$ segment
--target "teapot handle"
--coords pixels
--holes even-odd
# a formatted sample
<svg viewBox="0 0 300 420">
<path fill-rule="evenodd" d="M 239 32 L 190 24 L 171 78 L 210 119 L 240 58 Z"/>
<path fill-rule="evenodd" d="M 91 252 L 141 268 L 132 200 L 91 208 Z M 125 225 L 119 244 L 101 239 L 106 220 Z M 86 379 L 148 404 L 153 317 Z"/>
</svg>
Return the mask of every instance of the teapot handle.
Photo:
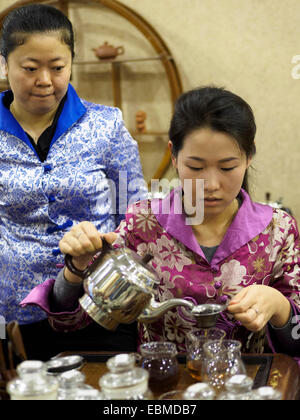
<svg viewBox="0 0 300 420">
<path fill-rule="evenodd" d="M 123 46 L 119 46 L 117 47 L 116 48 L 118 56 L 119 55 L 124 54 L 125 50 Z"/>
<path fill-rule="evenodd" d="M 83 270 L 80 270 L 76 268 L 75 267 L 72 260 L 73 257 L 69 254 L 65 254 L 65 263 L 70 272 L 71 272 L 75 275 L 83 279 L 87 277 L 93 270 L 93 266 L 97 263 L 98 266 L 99 259 L 101 259 L 108 251 L 112 249 L 112 247 L 107 241 L 104 237 L 101 237 L 102 241 L 102 247 L 101 254 L 97 257 L 94 262 Z"/>
</svg>

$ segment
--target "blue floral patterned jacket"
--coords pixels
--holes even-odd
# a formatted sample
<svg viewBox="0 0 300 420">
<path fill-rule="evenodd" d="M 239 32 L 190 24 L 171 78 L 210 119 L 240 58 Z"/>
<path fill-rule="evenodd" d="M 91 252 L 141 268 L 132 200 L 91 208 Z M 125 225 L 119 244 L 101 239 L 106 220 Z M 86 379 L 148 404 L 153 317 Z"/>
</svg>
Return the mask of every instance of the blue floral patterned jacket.
<svg viewBox="0 0 300 420">
<path fill-rule="evenodd" d="M 45 318 L 46 314 L 38 308 L 28 307 L 23 309 L 18 305 L 32 289 L 50 277 L 56 277 L 64 260 L 58 249 L 59 240 L 72 225 L 88 219 L 102 232 L 114 231 L 124 216 L 128 203 L 145 197 L 147 190 L 142 173 L 137 145 L 124 126 L 120 109 L 89 103 L 79 98 L 73 87 L 69 85 L 67 99 L 61 112 L 47 158 L 44 162 L 40 161 L 25 132 L 2 102 L 6 92 L 0 94 L 0 314 L 7 321 L 16 320 L 21 324 L 32 323 Z"/>
</svg>

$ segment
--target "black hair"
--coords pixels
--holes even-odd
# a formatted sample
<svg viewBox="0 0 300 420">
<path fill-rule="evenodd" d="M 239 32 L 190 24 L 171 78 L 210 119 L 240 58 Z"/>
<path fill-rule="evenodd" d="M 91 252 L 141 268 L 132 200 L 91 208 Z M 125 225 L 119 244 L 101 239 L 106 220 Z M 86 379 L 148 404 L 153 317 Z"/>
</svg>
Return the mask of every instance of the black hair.
<svg viewBox="0 0 300 420">
<path fill-rule="evenodd" d="M 70 21 L 61 11 L 54 7 L 48 5 L 38 4 L 32 4 L 15 9 L 6 16 L 4 20 L 1 35 L 1 55 L 6 59 L 11 52 L 18 46 L 24 44 L 26 40 L 26 36 L 36 33 L 41 33 L 57 31 L 61 32 L 61 39 L 65 44 L 69 46 L 73 59 L 74 57 L 74 34 L 72 25 Z"/>
<path fill-rule="evenodd" d="M 253 157 L 256 151 L 255 142 L 256 127 L 255 120 L 251 107 L 239 96 L 223 88 L 211 86 L 206 86 L 191 90 L 182 94 L 176 101 L 173 117 L 172 116 L 169 132 L 169 138 L 172 143 L 172 154 L 177 157 L 178 152 L 182 149 L 185 137 L 191 132 L 200 128 L 208 127 L 214 131 L 226 133 L 234 138 L 242 151 L 246 154 L 247 158 Z M 246 171 L 242 187 L 248 192 L 248 177 Z"/>
</svg>

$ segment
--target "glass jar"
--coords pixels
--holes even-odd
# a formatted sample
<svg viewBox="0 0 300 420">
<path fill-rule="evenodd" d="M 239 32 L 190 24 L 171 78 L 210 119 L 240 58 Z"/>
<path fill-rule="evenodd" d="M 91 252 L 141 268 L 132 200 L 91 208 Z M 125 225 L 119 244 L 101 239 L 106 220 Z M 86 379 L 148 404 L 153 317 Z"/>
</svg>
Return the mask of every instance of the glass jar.
<svg viewBox="0 0 300 420">
<path fill-rule="evenodd" d="M 246 375 L 242 374 L 240 375 L 235 375 L 230 378 L 225 382 L 225 386 L 226 390 L 225 392 L 221 393 L 217 399 L 220 400 L 252 400 L 253 398 L 252 392 L 253 382 L 252 378 L 251 378 Z"/>
<path fill-rule="evenodd" d="M 7 391 L 9 394 L 11 400 L 57 400 L 58 382 L 55 378 L 47 376 L 46 365 L 42 361 L 28 360 L 18 365 L 17 370 L 18 377 L 10 381 L 7 385 Z"/>
<path fill-rule="evenodd" d="M 140 345 L 140 366 L 147 370 L 149 373 L 149 387 L 153 393 L 162 393 L 170 390 L 176 386 L 179 380 L 179 364 L 177 358 L 177 353 L 176 344 L 169 342 L 151 342 Z"/>
<path fill-rule="evenodd" d="M 215 392 L 214 390 L 209 384 L 205 383 L 196 383 L 194 384 L 189 386 L 186 390 L 183 395 L 184 400 L 214 400 L 215 398 Z"/>
<path fill-rule="evenodd" d="M 85 376 L 82 372 L 75 370 L 71 370 L 61 374 L 58 378 L 59 382 L 59 385 L 57 399 L 60 400 L 75 400 L 79 391 L 85 389 L 94 389 L 85 383 Z"/>
<path fill-rule="evenodd" d="M 136 363 L 135 355 L 131 354 L 120 354 L 111 358 L 107 361 L 107 365 L 109 372 L 105 374 L 100 378 L 99 383 L 100 386 L 105 399 L 118 400 L 138 400 L 151 399 L 152 395 L 148 388 L 148 383 L 149 375 L 147 371 L 140 367 L 135 367 L 135 361 Z"/>
<path fill-rule="evenodd" d="M 253 391 L 253 399 L 256 400 L 282 400 L 282 393 L 278 390 L 277 390 L 270 386 L 263 386 L 265 387 L 261 387 Z"/>
<path fill-rule="evenodd" d="M 185 391 L 183 390 L 173 390 L 164 393 L 158 396 L 158 400 L 182 400 L 184 399 L 183 395 Z"/>
<path fill-rule="evenodd" d="M 215 392 L 213 388 L 209 384 L 205 383 L 200 383 L 200 382 L 189 386 L 186 390 L 174 390 L 166 392 L 159 396 L 158 400 L 215 400 Z"/>
<path fill-rule="evenodd" d="M 104 400 L 104 398 L 103 394 L 96 389 L 83 389 L 81 388 L 77 390 L 76 398 L 74 399 L 79 400 Z"/>
</svg>

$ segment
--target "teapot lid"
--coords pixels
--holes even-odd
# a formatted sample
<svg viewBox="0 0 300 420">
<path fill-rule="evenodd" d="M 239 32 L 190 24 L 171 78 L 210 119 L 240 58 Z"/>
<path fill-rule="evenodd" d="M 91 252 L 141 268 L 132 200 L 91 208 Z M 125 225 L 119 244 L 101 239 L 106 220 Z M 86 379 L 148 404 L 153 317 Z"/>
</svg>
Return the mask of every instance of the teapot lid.
<svg viewBox="0 0 300 420">
<path fill-rule="evenodd" d="M 130 370 L 134 368 L 136 360 L 135 361 L 135 356 L 132 354 L 119 354 L 115 356 L 110 358 L 107 362 L 107 366 L 110 371 L 115 373 L 120 372 L 122 372 Z"/>
<path fill-rule="evenodd" d="M 81 372 L 77 370 L 71 370 L 65 372 L 60 375 L 59 380 L 60 385 L 61 389 L 62 387 L 67 389 L 72 388 L 74 388 L 80 385 L 83 385 L 85 381 L 85 375 Z"/>
<path fill-rule="evenodd" d="M 160 281 L 155 270 L 151 266 L 146 264 L 154 257 L 152 255 L 146 254 L 142 257 L 134 251 L 129 248 L 125 247 L 118 249 L 119 253 L 114 254 L 114 258 L 117 265 L 119 269 L 131 282 L 136 284 L 140 287 L 143 286 L 147 291 L 151 291 L 156 288 Z"/>
<path fill-rule="evenodd" d="M 244 392 L 249 391 L 252 389 L 253 383 L 253 379 L 244 374 L 237 374 L 228 379 L 225 383 L 225 386 L 228 391 L 237 392 Z"/>
<path fill-rule="evenodd" d="M 107 399 L 126 399 L 133 398 L 138 395 L 140 395 L 147 391 L 148 385 L 149 373 L 144 369 L 139 367 L 135 367 L 135 356 L 132 354 L 119 354 L 107 360 L 107 366 L 110 371 L 102 376 L 99 381 L 99 384 Z"/>
<path fill-rule="evenodd" d="M 196 383 L 189 386 L 185 391 L 183 396 L 185 400 L 213 400 L 215 397 L 215 393 L 214 389 L 207 383 L 201 382 L 200 383 Z"/>
</svg>

